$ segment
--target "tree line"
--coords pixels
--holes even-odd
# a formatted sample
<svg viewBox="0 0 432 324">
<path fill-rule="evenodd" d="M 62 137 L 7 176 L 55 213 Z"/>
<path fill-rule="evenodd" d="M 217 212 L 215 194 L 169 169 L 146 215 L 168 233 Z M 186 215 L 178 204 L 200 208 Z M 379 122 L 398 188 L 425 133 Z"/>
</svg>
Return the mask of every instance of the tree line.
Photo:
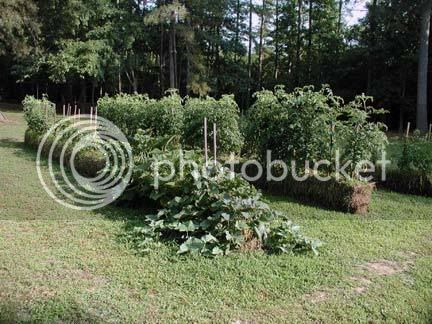
<svg viewBox="0 0 432 324">
<path fill-rule="evenodd" d="M 226 93 L 233 93 L 240 107 L 245 110 L 252 104 L 254 91 L 282 84 L 289 90 L 299 86 L 329 84 L 337 93 L 349 101 L 356 94 L 363 92 L 376 98 L 375 105 L 384 107 L 390 111 L 385 121 L 394 128 L 403 128 L 407 121 L 416 122 L 417 127 L 425 131 L 428 126 L 428 46 L 432 0 L 407 1 L 401 0 L 372 0 L 367 3 L 365 17 L 354 25 L 347 24 L 347 11 L 356 0 L 87 0 L 0 0 L 0 96 L 7 99 L 21 99 L 26 93 L 40 96 L 46 92 L 52 101 L 60 102 L 76 102 L 93 106 L 100 96 L 126 92 L 148 93 L 151 97 L 160 97 L 170 88 L 176 88 L 182 96 L 220 96 Z"/>
</svg>

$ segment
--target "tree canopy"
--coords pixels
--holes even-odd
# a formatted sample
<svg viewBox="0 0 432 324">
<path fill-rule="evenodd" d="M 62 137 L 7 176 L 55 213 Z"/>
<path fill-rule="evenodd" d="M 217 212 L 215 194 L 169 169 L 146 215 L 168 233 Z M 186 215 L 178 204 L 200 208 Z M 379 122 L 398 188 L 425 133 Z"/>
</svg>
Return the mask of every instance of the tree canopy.
<svg viewBox="0 0 432 324">
<path fill-rule="evenodd" d="M 386 121 L 395 128 L 416 120 L 417 84 L 420 44 L 420 30 L 424 5 L 421 1 L 375 0 L 367 2 L 365 17 L 353 25 L 347 23 L 349 9 L 357 0 L 125 0 L 0 0 L 0 68 L 5 71 L 0 79 L 1 96 L 19 99 L 28 93 L 40 95 L 44 91 L 53 101 L 92 103 L 101 95 L 128 92 L 146 93 L 153 97 L 160 97 L 168 88 L 176 88 L 182 96 L 195 96 L 233 94 L 241 109 L 246 110 L 253 102 L 252 93 L 263 88 L 270 89 L 281 83 L 291 90 L 298 86 L 330 84 L 337 94 L 348 100 L 353 98 L 354 94 L 363 92 L 376 98 L 375 103 L 391 111 Z"/>
</svg>

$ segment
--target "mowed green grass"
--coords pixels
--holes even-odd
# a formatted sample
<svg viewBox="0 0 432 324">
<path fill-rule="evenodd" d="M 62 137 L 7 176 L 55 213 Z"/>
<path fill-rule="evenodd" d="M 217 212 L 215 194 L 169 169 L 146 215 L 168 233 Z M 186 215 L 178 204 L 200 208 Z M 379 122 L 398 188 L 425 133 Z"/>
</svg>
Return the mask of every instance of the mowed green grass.
<svg viewBox="0 0 432 324">
<path fill-rule="evenodd" d="M 35 152 L 27 149 L 22 144 L 25 127 L 21 113 L 6 112 L 14 122 L 0 125 L 0 322 L 238 322 L 366 322 L 427 323 L 432 321 L 432 199 L 379 191 L 374 193 L 370 214 L 364 216 L 350 215 L 304 205 L 289 199 L 266 197 L 272 206 L 288 215 L 301 226 L 304 232 L 325 242 L 318 257 L 307 255 L 268 255 L 260 252 L 208 259 L 200 257 L 177 256 L 173 247 L 164 245 L 147 255 L 138 255 L 124 238 L 127 230 L 139 222 L 145 212 L 114 207 L 92 212 L 75 211 L 61 206 L 49 198 L 39 183 L 35 166 Z"/>
</svg>

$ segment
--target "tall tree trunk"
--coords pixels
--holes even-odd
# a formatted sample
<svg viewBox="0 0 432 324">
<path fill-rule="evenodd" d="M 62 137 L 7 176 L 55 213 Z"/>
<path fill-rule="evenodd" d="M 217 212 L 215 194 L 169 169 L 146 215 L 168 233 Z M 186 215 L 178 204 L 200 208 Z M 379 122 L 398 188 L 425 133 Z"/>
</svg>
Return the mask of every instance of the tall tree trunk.
<svg viewBox="0 0 432 324">
<path fill-rule="evenodd" d="M 94 107 L 95 101 L 95 91 L 97 83 L 96 80 L 92 80 L 92 84 L 91 99 L 91 103 Z"/>
<path fill-rule="evenodd" d="M 236 25 L 235 42 L 234 61 L 237 62 L 238 57 L 239 43 L 240 25 L 240 0 L 237 0 L 236 11 Z"/>
<path fill-rule="evenodd" d="M 174 88 L 178 89 L 179 87 L 178 66 L 177 54 L 176 35 L 176 21 L 174 21 L 173 32 L 172 36 L 173 38 L 173 53 L 174 71 L 174 77 L 175 83 Z"/>
<path fill-rule="evenodd" d="M 125 72 L 128 79 L 129 83 L 132 88 L 133 93 L 137 93 L 138 87 L 138 81 L 134 70 L 132 68 L 130 72 L 130 73 L 126 70 Z"/>
<path fill-rule="evenodd" d="M 176 80 L 175 69 L 176 71 L 174 56 L 175 58 L 174 41 L 174 35 L 175 31 L 173 27 L 173 23 L 172 21 L 170 29 L 169 46 L 169 62 L 170 82 L 170 88 L 176 88 Z"/>
<path fill-rule="evenodd" d="M 261 14 L 261 18 L 259 42 L 259 57 L 258 78 L 258 89 L 261 90 L 262 84 L 262 80 L 263 60 L 263 53 L 264 55 L 263 48 L 264 31 L 265 21 L 265 16 L 266 4 L 265 0 L 263 0 L 262 3 Z"/>
<path fill-rule="evenodd" d="M 159 26 L 161 27 L 160 36 L 160 43 L 159 62 L 159 76 L 160 90 L 161 96 L 163 95 L 165 90 L 164 87 L 164 40 L 164 25 L 162 24 Z"/>
<path fill-rule="evenodd" d="M 299 80 L 300 75 L 299 74 L 300 60 L 301 40 L 302 17 L 302 0 L 298 0 L 298 4 L 297 23 L 297 34 L 296 55 L 296 65 L 295 69 L 296 79 L 296 87 L 297 85 L 298 87 L 300 78 Z"/>
<path fill-rule="evenodd" d="M 121 66 L 119 62 L 118 71 L 118 93 L 121 94 L 122 92 L 122 83 L 121 70 Z"/>
<path fill-rule="evenodd" d="M 416 126 L 421 132 L 426 133 L 428 129 L 427 110 L 427 99 L 428 93 L 427 89 L 428 77 L 428 57 L 430 24 L 432 5 L 432 0 L 427 0 L 424 4 L 421 11 L 420 32 L 420 43 L 418 57 L 418 71 L 417 94 L 417 103 Z"/>
<path fill-rule="evenodd" d="M 248 51 L 248 84 L 247 103 L 247 107 L 249 107 L 251 92 L 252 75 L 251 74 L 252 63 L 251 59 L 252 51 L 252 13 L 253 9 L 252 0 L 249 0 L 249 25 L 248 34 L 249 38 Z"/>
<path fill-rule="evenodd" d="M 308 81 L 310 84 L 311 80 L 312 58 L 312 37 L 313 33 L 312 24 L 313 1 L 311 0 L 309 0 L 309 21 L 308 40 Z"/>
<path fill-rule="evenodd" d="M 276 0 L 275 7 L 275 15 L 276 13 L 275 22 L 275 61 L 274 78 L 277 82 L 278 77 L 279 61 L 279 0 Z"/>
<path fill-rule="evenodd" d="M 338 34 L 339 34 L 341 30 L 342 18 L 342 12 L 343 4 L 343 0 L 339 0 L 338 18 L 338 22 L 337 29 Z"/>
<path fill-rule="evenodd" d="M 376 14 L 377 0 L 373 0 L 370 10 L 370 40 L 368 46 L 368 56 L 367 79 L 367 94 L 371 94 L 370 93 L 372 85 L 373 74 L 374 64 L 374 55 L 376 43 L 375 39 L 376 27 Z"/>
<path fill-rule="evenodd" d="M 86 83 L 85 79 L 80 79 L 80 93 L 79 100 L 77 100 L 81 103 L 86 103 L 87 101 L 87 90 Z"/>
<path fill-rule="evenodd" d="M 404 125 L 404 106 L 406 103 L 405 99 L 406 93 L 406 85 L 407 73 L 406 68 L 403 68 L 401 72 L 401 84 L 400 97 L 401 97 L 399 101 L 400 102 L 399 115 L 399 133 L 401 134 L 403 133 Z"/>
<path fill-rule="evenodd" d="M 217 97 L 220 93 L 220 91 L 222 87 L 221 85 L 220 76 L 218 72 L 219 71 L 220 61 L 220 48 L 219 43 L 221 38 L 220 35 L 220 26 L 217 26 L 216 28 L 217 42 L 215 48 L 215 66 L 217 67 L 216 70 L 215 77 L 216 75 L 216 91 Z"/>
</svg>

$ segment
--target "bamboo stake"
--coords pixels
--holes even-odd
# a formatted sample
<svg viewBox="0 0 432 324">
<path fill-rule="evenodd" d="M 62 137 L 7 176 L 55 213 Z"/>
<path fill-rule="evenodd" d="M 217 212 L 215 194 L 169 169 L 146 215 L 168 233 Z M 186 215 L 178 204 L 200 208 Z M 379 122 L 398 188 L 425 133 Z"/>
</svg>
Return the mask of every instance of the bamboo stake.
<svg viewBox="0 0 432 324">
<path fill-rule="evenodd" d="M 208 165 L 208 151 L 207 134 L 207 119 L 205 116 L 204 121 L 204 148 L 205 158 L 205 162 L 206 168 Z"/>
<path fill-rule="evenodd" d="M 216 123 L 213 123 L 213 137 L 214 153 L 214 163 L 216 167 L 217 161 L 217 136 Z"/>
<path fill-rule="evenodd" d="M 429 140 L 431 140 L 432 138 L 432 122 L 429 126 L 428 139 Z"/>
<path fill-rule="evenodd" d="M 410 128 L 411 123 L 410 125 L 410 122 L 407 123 L 406 138 L 410 137 L 409 136 Z"/>
</svg>

